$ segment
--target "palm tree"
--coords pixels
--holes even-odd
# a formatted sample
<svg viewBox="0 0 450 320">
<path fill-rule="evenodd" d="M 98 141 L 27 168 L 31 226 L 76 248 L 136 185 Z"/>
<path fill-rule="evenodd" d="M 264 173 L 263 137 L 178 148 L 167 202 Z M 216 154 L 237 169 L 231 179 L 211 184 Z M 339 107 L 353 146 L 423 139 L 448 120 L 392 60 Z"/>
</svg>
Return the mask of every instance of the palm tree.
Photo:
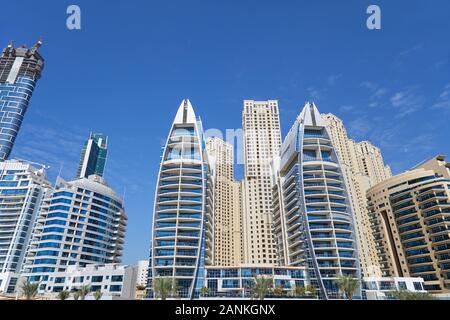
<svg viewBox="0 0 450 320">
<path fill-rule="evenodd" d="M 292 291 L 292 294 L 297 297 L 300 297 L 305 295 L 305 291 L 306 291 L 304 286 L 297 285 L 299 286 L 295 286 Z"/>
<path fill-rule="evenodd" d="M 348 275 L 346 276 L 345 275 L 338 277 L 338 278 L 335 282 L 338 287 L 345 295 L 349 300 L 352 300 L 354 292 L 356 291 L 359 286 L 359 282 L 358 279 Z"/>
<path fill-rule="evenodd" d="M 278 297 L 283 295 L 284 293 L 284 287 L 280 285 L 276 286 L 273 290 L 273 294 Z"/>
<path fill-rule="evenodd" d="M 435 300 L 436 298 L 432 295 L 426 292 L 413 292 L 406 290 L 396 290 L 398 291 L 393 291 L 388 294 L 390 296 L 396 299 L 401 300 Z"/>
<path fill-rule="evenodd" d="M 165 300 L 173 294 L 175 290 L 174 285 L 174 279 L 169 277 L 159 277 L 161 278 L 156 278 L 153 284 L 153 288 L 155 295 L 156 296 L 160 296 L 161 300 Z"/>
<path fill-rule="evenodd" d="M 268 293 L 273 284 L 273 279 L 270 277 L 259 276 L 261 277 L 254 277 L 255 285 L 253 289 L 253 290 L 256 296 L 259 300 L 264 300 L 265 297 Z"/>
<path fill-rule="evenodd" d="M 61 300 L 65 300 L 69 298 L 70 294 L 70 292 L 65 290 L 58 293 L 58 299 Z"/>
<path fill-rule="evenodd" d="M 38 292 L 38 288 L 39 284 L 37 283 L 31 283 L 27 281 L 24 282 L 23 281 L 20 287 L 22 295 L 26 297 L 25 298 L 26 300 L 30 300 L 36 296 Z"/>
<path fill-rule="evenodd" d="M 85 298 L 89 293 L 91 291 L 91 287 L 88 285 L 83 285 L 76 291 L 80 294 L 79 295 L 80 300 L 85 300 Z"/>
<path fill-rule="evenodd" d="M 94 295 L 95 300 L 100 300 L 102 298 L 103 294 L 101 291 L 102 290 L 99 290 L 95 291 L 93 295 Z"/>
<path fill-rule="evenodd" d="M 316 296 L 316 289 L 315 287 L 311 285 L 307 285 L 305 288 L 305 294 L 307 294 L 311 296 Z"/>
<path fill-rule="evenodd" d="M 209 288 L 205 287 L 202 287 L 200 290 L 200 294 L 205 297 L 206 296 L 209 294 Z"/>
<path fill-rule="evenodd" d="M 75 291 L 73 294 L 74 301 L 75 300 L 79 300 L 80 296 L 80 295 L 79 291 Z"/>
</svg>

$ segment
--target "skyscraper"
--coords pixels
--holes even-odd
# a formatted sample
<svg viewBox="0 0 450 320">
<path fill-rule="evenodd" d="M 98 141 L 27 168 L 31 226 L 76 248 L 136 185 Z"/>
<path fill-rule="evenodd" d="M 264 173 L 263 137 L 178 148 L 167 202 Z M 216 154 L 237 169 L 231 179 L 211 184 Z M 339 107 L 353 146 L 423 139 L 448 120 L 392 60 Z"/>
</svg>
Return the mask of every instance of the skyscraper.
<svg viewBox="0 0 450 320">
<path fill-rule="evenodd" d="M 25 261 L 24 274 L 31 282 L 39 282 L 39 292 L 52 292 L 53 288 L 47 286 L 47 282 L 52 273 L 66 271 L 68 267 L 76 265 L 83 267 L 89 264 L 97 264 L 120 263 L 123 249 L 127 219 L 123 205 L 123 201 L 106 183 L 100 176 L 92 175 L 87 178 L 82 178 L 69 182 L 59 179 L 53 189 L 49 190 L 44 199 L 34 226 L 32 236 Z"/>
<path fill-rule="evenodd" d="M 281 254 L 278 262 L 292 266 L 307 266 L 307 278 L 317 288 L 320 299 L 339 298 L 340 294 L 335 282 L 340 275 L 350 275 L 360 280 L 361 278 L 353 215 L 343 171 L 325 123 L 314 104 L 307 103 L 291 128 L 281 147 L 279 164 L 273 164 L 278 169 L 277 184 L 273 189 L 274 230 L 278 248 Z"/>
<path fill-rule="evenodd" d="M 153 216 L 153 226 L 150 259 L 149 286 L 151 290 L 156 278 L 163 277 L 173 278 L 178 297 L 191 299 L 199 296 L 200 290 L 204 285 L 205 273 L 205 265 L 212 265 L 214 254 L 213 221 L 213 196 L 214 188 L 208 161 L 201 121 L 197 120 L 190 101 L 186 99 L 182 101 L 170 130 L 162 155 L 155 196 Z"/>
<path fill-rule="evenodd" d="M 450 293 L 450 238 L 449 234 L 450 224 L 450 163 L 445 162 L 445 156 L 437 156 L 403 173 L 388 179 L 374 186 L 367 191 L 369 209 L 373 231 L 376 241 L 383 272 L 383 276 L 394 277 L 420 277 L 424 279 L 424 286 L 426 290 L 435 293 Z"/>
<path fill-rule="evenodd" d="M 43 42 L 39 41 L 30 49 L 24 46 L 16 48 L 10 43 L 3 51 L 0 61 L 0 162 L 8 159 L 21 126 L 36 84 L 40 77 L 44 66 L 44 60 L 37 51 Z"/>
<path fill-rule="evenodd" d="M 272 197 L 273 173 L 271 169 L 272 159 L 278 156 L 281 144 L 281 137 L 278 102 L 274 100 L 262 101 L 245 100 L 244 104 L 242 124 L 244 135 L 244 150 L 245 172 L 243 190 L 243 221 L 244 263 L 255 264 L 276 264 L 277 256 L 274 238 L 272 230 Z"/>
<path fill-rule="evenodd" d="M 12 293 L 15 289 L 19 275 L 22 269 L 26 252 L 32 232 L 32 228 L 37 216 L 42 199 L 44 195 L 51 186 L 46 177 L 45 167 L 38 168 L 31 164 L 23 161 L 8 160 L 0 163 L 0 272 L 0 291 L 7 293 Z"/>
<path fill-rule="evenodd" d="M 367 208 L 367 200 L 365 196 L 366 191 L 372 186 L 390 177 L 391 173 L 390 168 L 384 164 L 380 150 L 367 141 L 360 142 L 356 142 L 349 138 L 345 127 L 343 121 L 333 114 L 324 114 L 322 116 L 327 126 L 331 139 L 341 163 L 342 171 L 347 182 L 349 195 L 350 200 L 355 218 L 360 257 L 361 268 L 364 276 L 381 276 L 381 269 L 378 258 L 375 240 L 372 231 Z"/>
<path fill-rule="evenodd" d="M 214 264 L 218 266 L 236 266 L 243 262 L 242 247 L 242 219 L 241 196 L 241 183 L 234 180 L 234 153 L 233 146 L 219 138 L 207 138 L 206 145 L 210 162 L 212 174 L 214 182 Z"/>
<path fill-rule="evenodd" d="M 93 174 L 97 175 L 102 177 L 103 176 L 107 158 L 107 136 L 102 134 L 96 133 L 91 133 L 89 138 L 86 142 L 82 150 L 79 164 L 77 172 L 77 178 L 86 178 Z"/>
</svg>

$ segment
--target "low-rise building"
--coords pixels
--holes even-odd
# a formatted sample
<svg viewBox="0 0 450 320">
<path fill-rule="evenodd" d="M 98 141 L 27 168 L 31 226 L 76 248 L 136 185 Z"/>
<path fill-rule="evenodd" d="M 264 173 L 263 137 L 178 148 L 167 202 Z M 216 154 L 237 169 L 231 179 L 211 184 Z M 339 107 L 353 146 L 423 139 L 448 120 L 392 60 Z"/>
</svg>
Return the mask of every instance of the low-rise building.
<svg viewBox="0 0 450 320">
<path fill-rule="evenodd" d="M 255 283 L 255 278 L 260 277 L 267 277 L 273 279 L 272 288 L 278 287 L 283 289 L 283 294 L 279 295 L 285 297 L 292 296 L 292 293 L 296 286 L 305 288 L 309 283 L 306 278 L 305 271 L 305 267 L 276 267 L 268 265 L 257 265 L 252 264 L 246 265 L 228 267 L 216 266 L 206 266 L 206 286 L 205 293 L 201 295 L 200 299 L 249 299 L 254 296 L 253 291 Z"/>
<path fill-rule="evenodd" d="M 135 298 L 135 288 L 137 271 L 136 267 L 117 264 L 92 264 L 85 267 L 73 266 L 69 266 L 65 272 L 54 272 L 49 275 L 46 290 L 39 290 L 38 296 L 48 296 L 52 298 L 57 298 L 58 293 L 62 291 L 76 292 L 81 286 L 89 286 L 92 293 L 100 291 L 102 294 L 101 300 L 130 300 Z M 93 294 L 89 294 L 85 300 L 90 300 L 94 299 Z M 69 299 L 73 299 L 71 296 Z"/>
<path fill-rule="evenodd" d="M 424 289 L 424 282 L 423 278 L 403 277 L 394 277 L 390 278 L 386 277 L 367 277 L 363 279 L 363 292 L 365 292 L 365 298 L 368 300 L 382 300 L 389 299 L 389 293 L 395 291 L 399 291 L 406 290 L 412 292 L 418 292 L 427 293 Z"/>
</svg>

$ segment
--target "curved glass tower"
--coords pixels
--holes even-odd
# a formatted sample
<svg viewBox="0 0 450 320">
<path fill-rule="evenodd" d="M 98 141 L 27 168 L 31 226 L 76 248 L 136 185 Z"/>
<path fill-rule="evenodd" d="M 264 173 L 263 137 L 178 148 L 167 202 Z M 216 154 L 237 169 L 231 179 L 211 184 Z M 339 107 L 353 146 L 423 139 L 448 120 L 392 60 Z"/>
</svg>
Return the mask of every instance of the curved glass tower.
<svg viewBox="0 0 450 320">
<path fill-rule="evenodd" d="M 274 220 L 274 228 L 279 247 L 282 253 L 280 260 L 292 266 L 306 266 L 308 271 L 307 275 L 312 284 L 318 289 L 319 298 L 324 299 L 342 298 L 335 283 L 338 276 L 349 275 L 361 280 L 357 244 L 355 238 L 354 222 L 345 181 L 340 164 L 325 124 L 315 105 L 307 103 L 288 134 L 282 146 L 278 182 L 278 186 L 274 188 L 275 197 Z M 355 297 L 360 296 L 360 292 L 356 292 Z"/>
<path fill-rule="evenodd" d="M 171 128 L 162 156 L 155 197 L 153 219 L 153 228 L 150 259 L 150 287 L 156 278 L 161 277 L 173 278 L 178 297 L 192 299 L 199 296 L 199 291 L 204 285 L 204 265 L 212 263 L 213 234 L 212 203 L 213 199 L 210 175 L 201 122 L 196 119 L 191 103 L 183 99 Z"/>
<path fill-rule="evenodd" d="M 36 84 L 40 77 L 44 66 L 44 60 L 37 51 L 42 44 L 39 40 L 30 50 L 24 46 L 16 48 L 14 48 L 12 44 L 8 45 L 3 51 L 0 61 L 0 161 L 7 160 L 12 150 L 13 146 L 27 109 Z"/>
</svg>

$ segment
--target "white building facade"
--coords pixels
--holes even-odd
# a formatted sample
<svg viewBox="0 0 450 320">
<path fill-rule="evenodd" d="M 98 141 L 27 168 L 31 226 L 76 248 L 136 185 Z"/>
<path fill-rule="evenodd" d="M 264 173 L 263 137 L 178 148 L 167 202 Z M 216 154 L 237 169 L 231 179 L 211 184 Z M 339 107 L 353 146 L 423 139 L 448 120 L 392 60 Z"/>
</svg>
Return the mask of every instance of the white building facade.
<svg viewBox="0 0 450 320">
<path fill-rule="evenodd" d="M 135 288 L 137 273 L 137 268 L 135 267 L 117 264 L 92 264 L 84 267 L 74 266 L 69 266 L 64 272 L 56 272 L 50 273 L 44 291 L 41 287 L 38 294 L 52 299 L 56 299 L 59 292 L 63 291 L 74 292 L 83 286 L 89 286 L 91 293 L 86 296 L 86 300 L 94 300 L 94 292 L 101 292 L 101 300 L 131 300 L 135 298 Z M 73 299 L 72 295 L 69 299 Z"/>
<path fill-rule="evenodd" d="M 100 176 L 91 175 L 87 178 L 83 178 L 68 182 L 59 179 L 55 188 L 49 191 L 44 200 L 34 226 L 32 237 L 25 261 L 24 274 L 30 282 L 39 282 L 39 291 L 45 291 L 51 273 L 66 271 L 70 265 L 83 267 L 90 264 L 99 264 L 120 263 L 123 248 L 127 219 L 122 201 Z"/>
<path fill-rule="evenodd" d="M 11 293 L 15 291 L 16 285 L 25 260 L 26 251 L 31 237 L 33 225 L 36 219 L 43 196 L 50 187 L 44 168 L 37 168 L 33 165 L 24 161 L 11 160 L 0 163 L 0 292 Z"/>
<path fill-rule="evenodd" d="M 272 229 L 272 187 L 274 182 L 273 178 L 274 174 L 271 169 L 271 161 L 278 156 L 281 145 L 281 137 L 278 100 L 261 101 L 245 100 L 242 118 L 242 124 L 244 135 L 244 165 L 245 169 L 243 187 L 243 259 L 246 264 L 268 264 L 275 265 L 277 261 L 277 255 L 274 237 Z"/>
</svg>

